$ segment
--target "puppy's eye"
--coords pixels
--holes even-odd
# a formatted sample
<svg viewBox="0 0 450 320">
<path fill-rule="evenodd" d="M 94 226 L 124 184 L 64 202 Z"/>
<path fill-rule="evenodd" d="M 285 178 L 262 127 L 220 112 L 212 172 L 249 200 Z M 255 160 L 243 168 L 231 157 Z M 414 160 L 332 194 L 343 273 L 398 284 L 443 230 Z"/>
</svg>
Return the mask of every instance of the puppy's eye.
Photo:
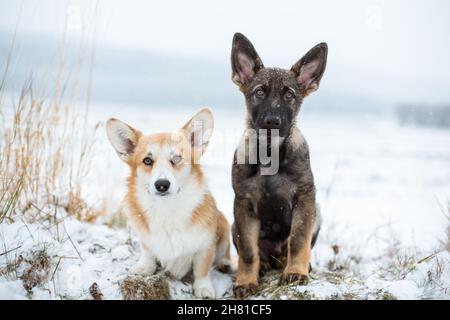
<svg viewBox="0 0 450 320">
<path fill-rule="evenodd" d="M 285 94 L 285 99 L 288 100 L 292 100 L 294 97 L 294 95 L 292 91 L 287 91 Z"/>
<path fill-rule="evenodd" d="M 149 157 L 145 157 L 143 160 L 143 163 L 148 166 L 152 165 L 153 164 L 153 160 Z"/>
<path fill-rule="evenodd" d="M 263 89 L 260 88 L 256 90 L 254 94 L 255 94 L 255 96 L 259 98 L 263 98 L 265 97 L 265 93 Z"/>
<path fill-rule="evenodd" d="M 177 155 L 175 156 L 173 156 L 171 160 L 172 164 L 175 165 L 179 164 L 181 162 L 182 158 L 181 156 Z"/>
</svg>

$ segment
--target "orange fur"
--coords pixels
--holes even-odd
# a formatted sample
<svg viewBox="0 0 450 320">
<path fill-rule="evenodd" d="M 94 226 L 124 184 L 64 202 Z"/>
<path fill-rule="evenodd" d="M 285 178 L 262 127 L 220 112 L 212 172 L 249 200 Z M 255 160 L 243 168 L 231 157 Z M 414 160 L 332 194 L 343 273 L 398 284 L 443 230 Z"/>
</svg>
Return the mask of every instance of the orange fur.
<svg viewBox="0 0 450 320">
<path fill-rule="evenodd" d="M 128 191 L 126 197 L 126 201 L 130 209 L 130 213 L 136 221 L 140 221 L 145 229 L 149 232 L 150 222 L 146 220 L 136 198 L 136 171 L 138 167 L 142 168 L 147 171 L 151 172 L 151 167 L 145 166 L 141 161 L 147 154 L 147 146 L 152 145 L 165 146 L 163 145 L 174 144 L 173 139 L 173 134 L 167 133 L 160 133 L 147 136 L 141 134 L 138 140 L 135 152 L 129 163 L 132 172 L 128 178 Z M 199 204 L 192 214 L 191 223 L 201 225 L 205 228 L 210 230 L 215 233 L 217 239 L 222 239 L 229 230 L 229 225 L 226 219 L 221 212 L 217 209 L 215 200 L 211 194 L 207 193 L 204 197 L 203 202 Z M 205 185 L 204 174 L 200 165 L 196 163 L 191 163 L 174 166 L 174 170 L 181 170 L 182 165 L 187 165 L 191 166 L 191 173 L 196 179 L 199 185 Z M 176 147 L 183 156 L 188 154 L 187 150 L 191 148 L 188 144 L 188 140 L 184 138 L 175 143 Z M 155 163 L 159 160 L 156 158 Z"/>
<path fill-rule="evenodd" d="M 312 233 L 311 230 L 308 234 L 307 238 L 302 247 L 296 255 L 288 254 L 287 264 L 284 273 L 285 275 L 294 274 L 298 274 L 307 276 L 309 273 L 309 264 L 311 253 L 311 247 Z M 290 253 L 290 245 L 288 251 Z"/>
</svg>

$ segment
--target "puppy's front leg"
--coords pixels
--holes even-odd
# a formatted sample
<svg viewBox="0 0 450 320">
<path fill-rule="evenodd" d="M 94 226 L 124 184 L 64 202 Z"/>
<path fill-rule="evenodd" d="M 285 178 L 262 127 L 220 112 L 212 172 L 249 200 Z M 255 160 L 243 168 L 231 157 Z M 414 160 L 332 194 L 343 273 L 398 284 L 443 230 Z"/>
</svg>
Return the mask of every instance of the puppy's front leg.
<svg viewBox="0 0 450 320">
<path fill-rule="evenodd" d="M 300 284 L 308 284 L 309 267 L 311 252 L 312 232 L 314 220 L 316 217 L 316 211 L 315 192 L 312 191 L 308 193 L 300 196 L 296 207 L 294 208 L 292 220 L 291 231 L 288 241 L 288 251 L 287 264 L 283 272 L 282 281 L 286 283 L 297 282 Z"/>
<path fill-rule="evenodd" d="M 199 252 L 195 254 L 193 262 L 194 283 L 193 286 L 195 296 L 201 298 L 208 298 L 212 299 L 215 298 L 215 292 L 213 287 L 209 276 L 209 272 L 212 266 L 214 255 L 215 246 L 213 243 L 208 249 Z"/>
<path fill-rule="evenodd" d="M 139 260 L 130 270 L 132 273 L 139 274 L 153 275 L 156 271 L 157 267 L 156 259 L 147 246 L 143 244 L 141 244 L 141 255 Z"/>
<path fill-rule="evenodd" d="M 258 281 L 260 260 L 258 247 L 258 243 L 260 227 L 260 221 L 257 219 L 249 216 L 248 208 L 248 204 L 242 203 L 235 199 L 235 226 L 236 230 L 235 239 L 238 249 L 239 258 L 238 263 L 238 270 L 236 275 L 236 279 L 234 287 L 234 293 L 236 297 L 243 298 L 255 292 L 258 285 Z"/>
</svg>

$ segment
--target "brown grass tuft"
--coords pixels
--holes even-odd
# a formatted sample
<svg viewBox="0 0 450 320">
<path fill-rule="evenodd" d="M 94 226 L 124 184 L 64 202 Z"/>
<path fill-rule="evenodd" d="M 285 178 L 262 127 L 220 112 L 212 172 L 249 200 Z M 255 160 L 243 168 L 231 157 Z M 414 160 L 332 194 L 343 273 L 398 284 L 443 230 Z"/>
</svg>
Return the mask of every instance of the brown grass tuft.
<svg viewBox="0 0 450 320">
<path fill-rule="evenodd" d="M 44 250 L 40 250 L 33 253 L 32 258 L 26 261 L 29 265 L 24 271 L 20 277 L 23 283 L 24 288 L 25 288 L 29 295 L 32 295 L 32 291 L 34 287 L 40 286 L 45 283 L 49 279 L 51 266 L 51 260 L 46 251 Z"/>
<path fill-rule="evenodd" d="M 100 289 L 97 283 L 95 282 L 90 286 L 89 291 L 90 295 L 92 296 L 94 300 L 102 300 L 103 298 L 103 294 Z"/>
<path fill-rule="evenodd" d="M 166 276 L 160 274 L 150 276 L 137 276 L 139 275 L 127 276 L 120 284 L 120 288 L 122 295 L 125 300 L 166 300 L 170 299 L 170 292 L 168 282 Z"/>
</svg>

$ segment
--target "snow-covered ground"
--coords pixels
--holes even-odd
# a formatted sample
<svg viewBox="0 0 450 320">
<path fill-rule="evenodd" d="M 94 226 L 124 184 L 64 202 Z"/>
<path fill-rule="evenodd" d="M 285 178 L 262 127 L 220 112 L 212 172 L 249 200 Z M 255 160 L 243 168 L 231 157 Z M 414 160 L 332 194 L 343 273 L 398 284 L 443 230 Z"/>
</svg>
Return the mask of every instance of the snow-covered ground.
<svg viewBox="0 0 450 320">
<path fill-rule="evenodd" d="M 263 279 L 262 290 L 255 298 L 336 298 L 374 299 L 393 298 L 450 298 L 450 252 L 440 249 L 449 222 L 444 213 L 450 200 L 450 131 L 398 126 L 393 118 L 384 117 L 319 114 L 302 110 L 298 123 L 310 146 L 313 170 L 325 225 L 313 253 L 313 271 L 309 285 L 281 287 L 276 284 L 279 274 L 273 274 Z M 44 248 L 50 258 L 49 277 L 42 285 L 36 286 L 28 296 L 35 299 L 90 298 L 89 288 L 96 281 L 105 298 L 120 299 L 119 283 L 126 277 L 128 269 L 138 258 L 139 250 L 132 233 L 125 229 L 112 229 L 104 225 L 83 223 L 67 217 L 59 225 L 27 224 L 24 220 L 0 225 L 0 282 L 0 298 L 27 298 L 27 293 L 19 276 L 29 268 L 33 252 Z M 215 131 L 203 161 L 212 192 L 231 224 L 233 197 L 230 174 L 232 154 L 244 127 L 244 106 L 226 110 L 213 108 L 215 116 Z M 94 206 L 106 205 L 106 213 L 117 211 L 124 192 L 124 180 L 127 174 L 126 165 L 120 161 L 107 141 L 104 130 L 99 130 L 91 172 L 86 181 L 85 197 Z M 140 106 L 96 105 L 90 110 L 90 124 L 116 117 L 147 133 L 177 130 L 198 110 L 191 107 L 167 108 L 148 108 Z M 218 296 L 226 298 L 231 296 L 232 276 L 212 271 L 212 277 Z M 170 280 L 172 298 L 191 298 L 191 284 Z M 22 261 L 15 272 L 4 272 L 6 266 L 18 260 Z"/>
</svg>

